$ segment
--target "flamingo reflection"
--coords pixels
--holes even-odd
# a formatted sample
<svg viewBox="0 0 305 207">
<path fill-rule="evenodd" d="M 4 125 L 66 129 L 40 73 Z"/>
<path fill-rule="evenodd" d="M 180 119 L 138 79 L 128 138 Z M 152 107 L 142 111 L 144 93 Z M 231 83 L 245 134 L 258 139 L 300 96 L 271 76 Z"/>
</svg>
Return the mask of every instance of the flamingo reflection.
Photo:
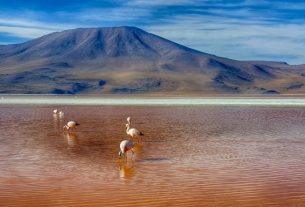
<svg viewBox="0 0 305 207">
<path fill-rule="evenodd" d="M 129 179 L 133 177 L 135 173 L 135 169 L 132 163 L 128 162 L 124 163 L 126 162 L 120 162 L 119 165 L 119 174 L 120 178 L 125 179 Z"/>
<path fill-rule="evenodd" d="M 68 132 L 64 133 L 64 135 L 65 141 L 68 146 L 69 147 L 74 148 L 72 147 L 76 147 L 79 143 L 78 137 L 76 133 L 74 132 Z"/>
</svg>

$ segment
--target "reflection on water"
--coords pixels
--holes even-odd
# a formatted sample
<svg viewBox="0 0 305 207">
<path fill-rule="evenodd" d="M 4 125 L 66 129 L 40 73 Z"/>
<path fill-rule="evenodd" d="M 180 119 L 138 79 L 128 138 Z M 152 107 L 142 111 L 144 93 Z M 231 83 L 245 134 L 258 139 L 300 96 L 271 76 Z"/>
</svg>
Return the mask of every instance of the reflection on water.
<svg viewBox="0 0 305 207">
<path fill-rule="evenodd" d="M 52 116 L 53 107 L 36 107 L 26 106 L 18 107 L 0 106 L 0 206 L 163 206 L 214 206 L 218 207 L 231 206 L 284 206 L 303 206 L 305 202 L 305 117 L 305 110 L 301 108 L 218 107 L 206 106 L 202 107 L 128 106 L 82 106 L 62 106 L 66 116 Z M 126 117 L 133 115 L 133 126 L 143 131 L 145 135 L 140 143 L 134 147 L 135 154 L 132 160 L 118 160 L 119 143 L 128 137 L 125 131 Z M 76 131 L 63 132 L 63 126 L 68 120 L 77 120 L 81 125 Z"/>
<path fill-rule="evenodd" d="M 119 162 L 119 172 L 120 178 L 129 179 L 133 177 L 135 173 L 135 169 L 134 165 L 132 161 L 129 161 L 125 162 Z"/>
<path fill-rule="evenodd" d="M 68 147 L 72 148 L 76 147 L 79 143 L 77 134 L 76 132 L 66 131 L 68 132 L 63 132 L 63 135 L 66 143 Z"/>
<path fill-rule="evenodd" d="M 143 149 L 143 144 L 141 143 L 137 144 L 136 143 L 134 147 L 133 148 L 134 153 L 135 152 L 141 152 Z M 139 153 L 135 153 L 137 154 Z"/>
<path fill-rule="evenodd" d="M 53 114 L 53 122 L 54 130 L 57 131 L 62 129 L 63 128 L 62 124 L 63 126 L 63 115 L 55 114 Z"/>
</svg>

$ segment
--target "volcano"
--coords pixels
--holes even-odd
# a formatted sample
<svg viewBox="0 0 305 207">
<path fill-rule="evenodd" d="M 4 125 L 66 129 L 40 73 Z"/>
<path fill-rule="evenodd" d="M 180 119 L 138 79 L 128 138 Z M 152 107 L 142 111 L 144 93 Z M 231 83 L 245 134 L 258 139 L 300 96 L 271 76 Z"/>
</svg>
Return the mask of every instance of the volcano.
<svg viewBox="0 0 305 207">
<path fill-rule="evenodd" d="M 260 61 L 240 61 L 216 56 L 192 49 L 176 43 L 138 28 L 124 26 L 122 27 L 92 28 L 81 28 L 52 33 L 21 44 L 0 45 L 0 93 L 13 94 L 130 94 L 137 93 L 146 94 L 150 93 L 197 94 L 221 94 L 225 93 L 244 94 L 252 94 L 305 93 L 305 65 L 289 65 L 284 62 Z"/>
</svg>

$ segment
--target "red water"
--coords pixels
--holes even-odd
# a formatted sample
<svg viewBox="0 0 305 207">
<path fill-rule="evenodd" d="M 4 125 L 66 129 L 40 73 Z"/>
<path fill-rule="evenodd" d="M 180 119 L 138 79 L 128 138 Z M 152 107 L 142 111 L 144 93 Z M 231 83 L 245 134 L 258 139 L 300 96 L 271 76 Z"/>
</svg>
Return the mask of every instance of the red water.
<svg viewBox="0 0 305 207">
<path fill-rule="evenodd" d="M 21 106 L 17 107 L 7 107 L 1 106 L 0 114 L 0 206 L 134 206 L 264 206 L 303 207 L 305 203 L 305 109 L 297 108 L 218 107 L 156 107 L 122 106 L 118 107 L 104 106 L 95 107 L 83 106 L 56 106 L 65 112 L 65 116 L 61 118 L 52 114 L 54 107 Z M 126 116 L 131 116 L 133 120 L 133 127 L 140 129 L 145 135 L 136 149 L 134 160 L 118 160 L 118 147 L 121 140 L 128 138 L 125 132 Z M 75 131 L 68 133 L 62 132 L 62 126 L 69 120 L 77 120 L 81 125 Z"/>
</svg>

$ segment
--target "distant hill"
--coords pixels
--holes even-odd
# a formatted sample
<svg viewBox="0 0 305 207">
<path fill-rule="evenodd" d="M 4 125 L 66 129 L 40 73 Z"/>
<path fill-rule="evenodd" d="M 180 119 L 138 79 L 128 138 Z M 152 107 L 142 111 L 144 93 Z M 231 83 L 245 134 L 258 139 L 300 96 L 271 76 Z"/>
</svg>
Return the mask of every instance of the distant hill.
<svg viewBox="0 0 305 207">
<path fill-rule="evenodd" d="M 196 94 L 239 93 L 271 94 L 284 93 L 305 93 L 305 65 L 289 65 L 283 62 L 253 61 L 240 61 L 224 58 L 194 50 L 134 27 L 110 27 L 108 28 L 81 28 L 52 33 L 21 44 L 0 45 L 0 93 L 43 94 L 101 94 L 150 93 L 154 92 L 161 93 L 172 93 L 179 94 L 192 93 Z M 239 48 L 232 48 L 233 51 Z"/>
</svg>

